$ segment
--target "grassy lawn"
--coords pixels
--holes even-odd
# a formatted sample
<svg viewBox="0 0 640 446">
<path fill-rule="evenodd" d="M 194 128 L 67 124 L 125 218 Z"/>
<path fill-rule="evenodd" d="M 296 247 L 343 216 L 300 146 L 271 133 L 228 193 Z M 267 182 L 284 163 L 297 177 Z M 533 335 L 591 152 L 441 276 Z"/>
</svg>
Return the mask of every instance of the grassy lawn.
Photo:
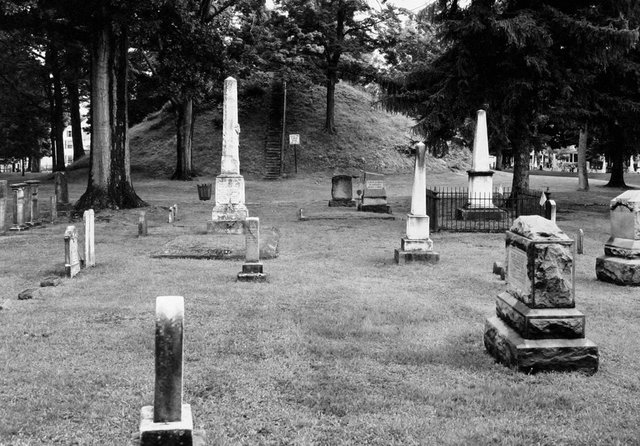
<svg viewBox="0 0 640 446">
<path fill-rule="evenodd" d="M 213 204 L 197 200 L 196 184 L 137 178 L 134 188 L 148 203 L 149 237 L 137 238 L 137 210 L 103 211 L 96 213 L 96 266 L 57 287 L 41 288 L 33 300 L 16 300 L 20 290 L 38 287 L 43 277 L 64 273 L 63 234 L 68 220 L 0 238 L 0 307 L 0 445 L 127 445 L 138 428 L 140 407 L 153 403 L 154 309 L 156 295 L 184 295 L 186 315 L 184 401 L 192 405 L 195 427 L 207 431 L 208 444 L 225 445 L 595 445 L 640 444 L 640 289 L 599 283 L 595 276 L 595 258 L 601 254 L 609 231 L 608 201 L 621 191 L 603 188 L 605 177 L 592 177 L 592 192 L 576 192 L 577 178 L 531 176 L 532 187 L 549 187 L 559 206 L 558 225 L 572 236 L 579 227 L 585 229 L 585 253 L 576 260 L 576 303 L 587 319 L 587 336 L 600 347 L 600 370 L 593 376 L 563 373 L 524 375 L 497 364 L 485 353 L 482 340 L 484 319 L 495 313 L 494 297 L 506 287 L 491 271 L 493 262 L 504 258 L 504 234 L 432 233 L 441 261 L 436 266 L 395 265 L 392 254 L 404 232 L 412 175 L 389 176 L 387 185 L 395 220 L 353 218 L 298 221 L 297 211 L 302 207 L 307 215 L 329 212 L 330 174 L 313 174 L 276 182 L 247 180 L 246 195 L 250 214 L 261 218 L 261 226 L 280 230 L 279 258 L 263 261 L 270 281 L 261 285 L 234 281 L 243 261 L 156 259 L 150 256 L 179 236 L 203 232 Z M 468 177 L 464 174 L 429 174 L 427 185 L 465 185 Z M 73 201 L 84 191 L 86 179 L 72 176 L 69 195 Z M 43 210 L 54 186 L 41 175 Z M 179 203 L 179 221 L 167 224 L 167 207 Z M 510 174 L 497 172 L 493 182 L 510 186 Z M 639 175 L 629 177 L 629 183 L 640 185 Z"/>
</svg>

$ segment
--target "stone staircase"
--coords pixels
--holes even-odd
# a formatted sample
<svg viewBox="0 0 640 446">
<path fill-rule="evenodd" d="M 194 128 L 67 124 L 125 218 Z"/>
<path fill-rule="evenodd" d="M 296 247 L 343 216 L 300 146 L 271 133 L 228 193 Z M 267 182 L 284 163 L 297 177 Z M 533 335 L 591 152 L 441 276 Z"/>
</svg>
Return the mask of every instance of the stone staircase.
<svg viewBox="0 0 640 446">
<path fill-rule="evenodd" d="M 281 156 L 282 142 L 282 132 L 284 93 L 283 85 L 281 81 L 274 81 L 272 85 L 271 94 L 271 101 L 269 121 L 267 134 L 265 138 L 265 174 L 264 179 L 271 180 L 281 179 L 283 171 L 283 165 Z"/>
</svg>

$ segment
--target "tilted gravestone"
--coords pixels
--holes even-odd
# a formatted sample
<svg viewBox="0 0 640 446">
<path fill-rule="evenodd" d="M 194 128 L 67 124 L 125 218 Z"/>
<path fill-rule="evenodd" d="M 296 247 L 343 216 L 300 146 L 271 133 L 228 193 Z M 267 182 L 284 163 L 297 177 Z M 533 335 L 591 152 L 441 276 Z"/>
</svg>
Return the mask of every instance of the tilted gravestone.
<svg viewBox="0 0 640 446">
<path fill-rule="evenodd" d="M 242 267 L 242 271 L 237 275 L 237 279 L 241 281 L 262 282 L 266 280 L 266 275 L 263 271 L 263 265 L 260 261 L 260 248 L 259 225 L 259 218 L 255 217 L 247 217 L 245 221 L 245 239 L 246 245 L 245 262 Z"/>
<path fill-rule="evenodd" d="M 597 372 L 599 360 L 598 347 L 591 341 L 585 338 L 585 316 L 575 308 L 575 290 L 574 285 L 575 269 L 572 252 L 573 241 L 551 221 L 539 216 L 524 216 L 517 219 L 506 235 L 506 277 L 508 289 L 496 298 L 496 315 L 485 321 L 484 343 L 487 350 L 496 360 L 526 373 L 541 371 L 580 371 L 592 373 Z"/>
<path fill-rule="evenodd" d="M 81 269 L 81 263 L 78 248 L 78 234 L 75 226 L 67 226 L 64 237 L 65 247 L 65 273 L 67 277 L 71 278 L 78 274 Z"/>
<path fill-rule="evenodd" d="M 140 433 L 140 446 L 190 445 L 198 443 L 194 441 L 192 412 L 189 404 L 183 404 L 183 358 L 184 298 L 180 296 L 159 296 L 156 300 L 155 345 L 155 381 L 154 402 L 153 406 L 144 406 L 141 410 Z"/>
<path fill-rule="evenodd" d="M 596 258 L 596 275 L 599 280 L 613 283 L 619 285 L 640 285 L 640 190 L 629 190 L 611 200 L 610 208 L 611 235 L 604 246 L 605 255 Z"/>
<path fill-rule="evenodd" d="M 93 210 L 89 209 L 83 213 L 84 230 L 85 240 L 84 244 L 85 264 L 86 267 L 95 267 L 95 215 Z"/>
<path fill-rule="evenodd" d="M 355 201 L 353 198 L 353 192 L 352 177 L 347 175 L 337 175 L 332 177 L 332 188 L 331 192 L 332 198 L 329 202 L 329 207 L 351 207 L 355 206 Z"/>
<path fill-rule="evenodd" d="M 358 206 L 359 211 L 386 213 L 391 213 L 391 209 L 387 202 L 387 193 L 384 181 L 384 175 L 370 172 L 364 172 L 362 182 L 362 189 L 360 199 Z"/>
</svg>

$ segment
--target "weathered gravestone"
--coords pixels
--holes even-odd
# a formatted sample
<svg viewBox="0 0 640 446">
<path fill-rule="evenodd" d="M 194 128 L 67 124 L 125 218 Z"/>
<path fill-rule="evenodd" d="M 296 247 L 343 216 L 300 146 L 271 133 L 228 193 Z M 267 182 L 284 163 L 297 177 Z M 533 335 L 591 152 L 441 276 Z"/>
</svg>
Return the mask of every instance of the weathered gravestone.
<svg viewBox="0 0 640 446">
<path fill-rule="evenodd" d="M 215 188 L 215 205 L 212 211 L 212 220 L 208 222 L 207 227 L 209 232 L 217 233 L 242 234 L 244 222 L 248 215 L 248 211 L 245 205 L 245 192 L 244 177 L 240 175 L 239 160 L 239 139 L 240 127 L 238 121 L 237 83 L 234 78 L 230 77 L 224 80 L 223 120 L 221 174 L 216 177 Z"/>
<path fill-rule="evenodd" d="M 391 213 L 390 207 L 387 203 L 387 193 L 384 181 L 384 175 L 370 172 L 364 172 L 362 182 L 362 188 L 360 202 L 357 209 L 360 211 L 384 213 Z"/>
<path fill-rule="evenodd" d="M 197 438 L 194 438 L 192 412 L 189 404 L 183 404 L 183 354 L 184 300 L 183 296 L 159 296 L 156 300 L 155 345 L 155 381 L 154 402 L 153 406 L 144 406 L 141 410 L 140 433 L 140 446 L 161 446 L 194 445 L 198 444 Z"/>
<path fill-rule="evenodd" d="M 355 201 L 353 198 L 353 194 L 352 177 L 347 175 L 337 175 L 332 177 L 332 188 L 331 192 L 332 198 L 329 202 L 329 207 L 351 207 L 355 206 Z"/>
<path fill-rule="evenodd" d="M 29 205 L 30 213 L 29 211 L 30 219 L 27 223 L 31 225 L 36 225 L 40 224 L 39 210 L 38 199 L 38 188 L 40 184 L 40 180 L 27 180 L 26 183 L 29 186 L 30 196 L 26 198 L 29 200 Z"/>
<path fill-rule="evenodd" d="M 55 194 L 57 203 L 63 207 L 65 207 L 69 204 L 68 185 L 66 174 L 63 172 L 54 172 Z"/>
<path fill-rule="evenodd" d="M 6 205 L 7 199 L 4 197 L 0 197 L 0 234 L 4 234 L 5 233 L 7 228 L 6 221 Z"/>
<path fill-rule="evenodd" d="M 83 215 L 84 231 L 85 239 L 84 243 L 85 265 L 87 267 L 95 267 L 95 215 L 93 210 L 90 209 L 85 211 Z"/>
<path fill-rule="evenodd" d="M 24 216 L 25 196 L 24 196 L 26 184 L 24 183 L 17 183 L 11 185 L 13 192 L 14 197 L 13 204 L 13 224 L 10 228 L 11 231 L 21 231 L 29 228 L 25 224 L 24 220 Z"/>
<path fill-rule="evenodd" d="M 237 278 L 239 281 L 252 282 L 262 282 L 266 280 L 266 275 L 263 271 L 263 265 L 260 261 L 260 248 L 259 225 L 259 218 L 255 217 L 248 217 L 245 221 L 245 237 L 246 245 L 245 262 L 242 266 L 242 271 L 238 273 Z"/>
<path fill-rule="evenodd" d="M 430 238 L 429 216 L 426 213 L 426 161 L 425 156 L 426 150 L 423 142 L 416 145 L 416 154 L 414 172 L 414 179 L 412 192 L 411 211 L 407 216 L 406 233 L 406 237 L 401 239 L 401 248 L 394 251 L 394 256 L 396 263 L 403 264 L 408 262 L 437 263 L 439 260 L 439 253 L 433 251 L 433 242 Z"/>
<path fill-rule="evenodd" d="M 81 264 L 78 247 L 78 234 L 75 226 L 67 226 L 64 236 L 65 248 L 65 273 L 67 277 L 71 278 L 78 274 L 81 269 Z"/>
<path fill-rule="evenodd" d="M 0 198 L 4 198 L 7 199 L 9 198 L 8 187 L 8 181 L 6 180 L 0 180 Z"/>
<path fill-rule="evenodd" d="M 629 190 L 611 200 L 610 208 L 611 235 L 604 246 L 605 255 L 596 258 L 596 275 L 599 280 L 621 285 L 640 285 L 640 190 Z"/>
<path fill-rule="evenodd" d="M 148 227 L 147 220 L 146 211 L 140 211 L 138 222 L 138 235 L 139 237 L 143 237 L 148 235 Z"/>
<path fill-rule="evenodd" d="M 488 136 L 485 110 L 477 110 L 477 123 L 475 132 L 472 156 L 472 166 L 468 173 L 468 201 L 464 207 L 456 209 L 456 218 L 460 220 L 503 220 L 506 216 L 506 211 L 496 207 L 493 202 L 493 182 L 492 177 L 494 172 L 490 168 L 488 141 Z"/>
<path fill-rule="evenodd" d="M 580 371 L 592 374 L 597 371 L 599 359 L 598 348 L 593 342 L 585 338 L 585 316 L 575 308 L 574 265 L 572 253 L 573 241 L 552 222 L 539 216 L 524 216 L 517 219 L 506 235 L 506 277 L 508 289 L 496 298 L 496 315 L 485 321 L 484 343 L 487 350 L 497 361 L 526 373 L 542 371 Z"/>
</svg>

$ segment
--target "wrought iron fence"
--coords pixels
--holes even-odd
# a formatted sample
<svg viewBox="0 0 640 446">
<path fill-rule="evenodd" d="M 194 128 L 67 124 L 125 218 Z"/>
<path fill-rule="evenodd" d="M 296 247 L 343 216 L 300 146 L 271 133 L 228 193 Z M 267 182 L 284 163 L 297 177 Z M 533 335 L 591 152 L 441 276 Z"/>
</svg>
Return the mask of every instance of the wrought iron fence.
<svg viewBox="0 0 640 446">
<path fill-rule="evenodd" d="M 448 230 L 458 232 L 501 232 L 509 229 L 515 219 L 522 215 L 539 215 L 550 219 L 551 210 L 549 206 L 539 204 L 544 191 L 538 190 L 525 190 L 513 197 L 510 188 L 494 190 L 492 194 L 474 194 L 471 198 L 467 188 L 445 187 L 433 187 L 427 189 L 427 212 L 430 218 L 430 231 Z"/>
</svg>

